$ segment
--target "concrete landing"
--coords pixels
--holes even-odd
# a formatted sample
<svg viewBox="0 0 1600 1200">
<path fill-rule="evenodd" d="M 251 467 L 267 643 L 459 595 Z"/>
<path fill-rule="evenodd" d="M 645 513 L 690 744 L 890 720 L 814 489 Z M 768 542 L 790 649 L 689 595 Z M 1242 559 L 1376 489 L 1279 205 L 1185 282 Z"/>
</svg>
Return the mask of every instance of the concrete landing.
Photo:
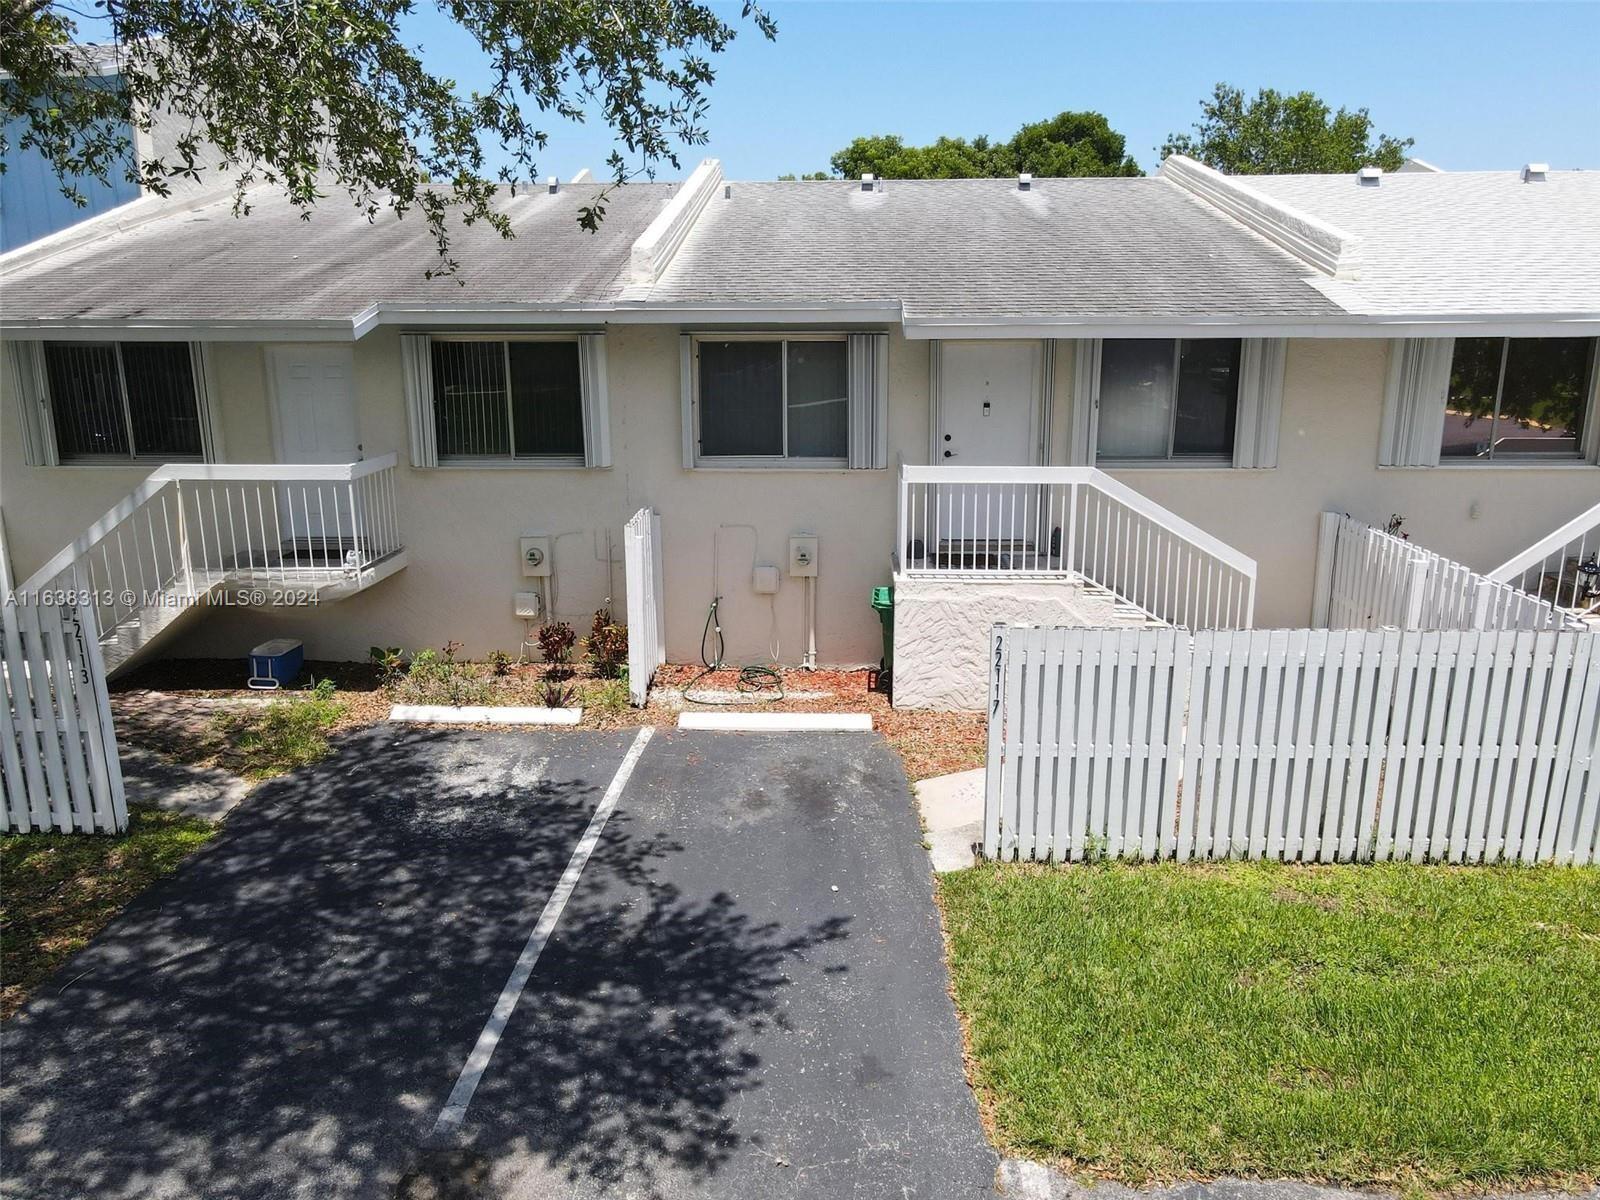
<svg viewBox="0 0 1600 1200">
<path fill-rule="evenodd" d="M 976 857 L 974 847 L 982 843 L 984 768 L 978 768 L 921 781 L 913 785 L 925 829 L 933 869 L 937 872 L 965 869 L 973 865 Z"/>
</svg>

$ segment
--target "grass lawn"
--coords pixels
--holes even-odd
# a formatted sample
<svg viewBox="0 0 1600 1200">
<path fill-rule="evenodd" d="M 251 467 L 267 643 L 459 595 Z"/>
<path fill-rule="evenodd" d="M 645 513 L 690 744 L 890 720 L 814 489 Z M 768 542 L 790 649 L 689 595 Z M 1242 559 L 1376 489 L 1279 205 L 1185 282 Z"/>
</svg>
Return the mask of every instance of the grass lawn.
<svg viewBox="0 0 1600 1200">
<path fill-rule="evenodd" d="M 1206 865 L 984 866 L 939 877 L 956 995 L 968 1032 L 973 1078 L 998 1142 L 1009 1152 L 1128 1180 L 1230 1174 L 1447 1187 L 1586 1182 L 1600 1171 L 1600 870 L 1551 868 L 1305 867 L 1241 863 Z"/>
<path fill-rule="evenodd" d="M 126 836 L 110 837 L 78 833 L 9 835 L 0 839 L 0 1020 L 11 1015 L 24 1003 L 30 993 L 109 922 L 136 894 L 170 871 L 214 834 L 216 826 L 199 818 L 146 807 L 132 807 Z"/>
</svg>

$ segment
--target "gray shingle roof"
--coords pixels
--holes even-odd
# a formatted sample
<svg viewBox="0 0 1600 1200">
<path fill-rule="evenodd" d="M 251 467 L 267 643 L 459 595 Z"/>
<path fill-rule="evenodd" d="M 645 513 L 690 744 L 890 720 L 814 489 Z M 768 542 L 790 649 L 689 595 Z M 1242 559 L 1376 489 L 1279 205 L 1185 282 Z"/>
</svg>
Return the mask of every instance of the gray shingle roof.
<svg viewBox="0 0 1600 1200">
<path fill-rule="evenodd" d="M 1353 312 L 1377 315 L 1600 314 L 1600 172 L 1551 172 L 1544 182 L 1523 183 L 1517 171 L 1390 174 L 1376 187 L 1360 187 L 1353 175 L 1292 175 L 1249 177 L 1242 181 L 1276 199 L 1305 210 L 1364 239 L 1360 279 L 1350 282 L 1319 281 L 1319 288 Z"/>
<path fill-rule="evenodd" d="M 253 213 L 236 221 L 228 197 L 186 211 L 184 205 L 141 225 L 0 270 L 0 314 L 9 322 L 350 322 L 377 303 L 489 310 L 512 305 L 648 307 L 860 304 L 899 308 L 908 324 L 1094 321 L 1163 324 L 1225 319 L 1295 326 L 1360 318 L 1577 314 L 1600 320 L 1600 173 L 1555 172 L 1543 183 L 1522 184 L 1514 172 L 1389 175 L 1377 188 L 1359 188 L 1353 176 L 1251 176 L 1248 185 L 1362 238 L 1360 278 L 1335 282 L 1168 179 L 1039 179 L 1024 193 L 1013 179 L 885 182 L 881 191 L 864 192 L 856 181 L 733 183 L 727 199 L 719 185 L 655 286 L 627 278 L 632 244 L 679 190 L 676 184 L 631 184 L 616 191 L 597 235 L 579 230 L 576 213 L 598 190 L 588 183 L 550 195 L 541 187 L 500 202 L 519 236 L 507 243 L 483 225 L 456 229 L 454 245 L 465 283 L 423 277 L 437 259 L 421 217 L 367 219 L 338 194 L 321 203 L 308 222 L 270 188 L 259 189 Z"/>
<path fill-rule="evenodd" d="M 908 319 L 1011 316 L 1203 317 L 1226 316 L 1312 318 L 1339 310 L 1306 282 L 1310 268 L 1162 179 L 1037 179 L 1025 193 L 1014 179 L 886 181 L 882 191 L 864 192 L 855 181 L 733 183 L 731 197 L 714 196 L 649 298 L 653 302 L 758 302 L 901 301 Z"/>
<path fill-rule="evenodd" d="M 508 243 L 484 224 L 454 228 L 451 251 L 461 264 L 465 287 L 448 278 L 424 278 L 437 261 L 434 244 L 420 213 L 399 220 L 384 211 L 371 223 L 339 194 L 321 202 L 306 221 L 280 194 L 261 188 L 250 215 L 238 220 L 231 215 L 231 197 L 106 236 L 19 267 L 0 277 L 0 301 L 8 318 L 119 320 L 146 318 L 193 320 L 349 321 L 377 302 L 436 302 L 453 304 L 582 303 L 614 297 L 633 242 L 671 197 L 675 184 L 632 184 L 614 193 L 597 234 L 578 228 L 578 211 L 599 189 L 585 183 L 551 196 L 543 186 L 498 202 L 518 236 Z"/>
</svg>

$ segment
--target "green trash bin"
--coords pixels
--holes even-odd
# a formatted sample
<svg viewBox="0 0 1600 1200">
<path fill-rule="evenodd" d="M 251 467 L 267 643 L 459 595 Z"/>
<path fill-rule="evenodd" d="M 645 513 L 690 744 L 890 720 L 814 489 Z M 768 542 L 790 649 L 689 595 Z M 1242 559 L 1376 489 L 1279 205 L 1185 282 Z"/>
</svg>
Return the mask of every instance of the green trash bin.
<svg viewBox="0 0 1600 1200">
<path fill-rule="evenodd" d="M 894 615 L 893 588 L 887 586 L 873 587 L 871 603 L 879 618 L 882 626 L 883 644 L 882 672 L 887 675 L 892 675 Z"/>
</svg>

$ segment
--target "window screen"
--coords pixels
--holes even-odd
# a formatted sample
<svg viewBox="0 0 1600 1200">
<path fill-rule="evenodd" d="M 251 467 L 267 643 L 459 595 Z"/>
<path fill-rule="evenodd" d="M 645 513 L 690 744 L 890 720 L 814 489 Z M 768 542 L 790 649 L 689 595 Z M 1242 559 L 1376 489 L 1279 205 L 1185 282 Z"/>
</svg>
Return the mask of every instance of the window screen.
<svg viewBox="0 0 1600 1200">
<path fill-rule="evenodd" d="M 1236 339 L 1107 339 L 1102 343 L 1097 453 L 1106 460 L 1151 460 L 1232 457 L 1237 421 L 1241 342 Z"/>
<path fill-rule="evenodd" d="M 436 439 L 440 458 L 502 458 L 581 457 L 584 452 L 582 396 L 577 342 L 568 340 L 471 341 L 436 339 L 431 346 Z"/>
<path fill-rule="evenodd" d="M 794 341 L 787 344 L 788 456 L 802 458 L 844 458 L 848 453 L 848 387 L 847 344 L 842 341 Z"/>
<path fill-rule="evenodd" d="M 45 358 L 57 452 L 62 461 L 125 457 L 181 459 L 202 457 L 203 447 L 190 349 L 187 343 L 151 342 L 90 344 L 46 343 Z"/>
<path fill-rule="evenodd" d="M 700 454 L 711 457 L 783 456 L 783 343 L 747 341 L 703 342 L 699 346 Z"/>
</svg>

